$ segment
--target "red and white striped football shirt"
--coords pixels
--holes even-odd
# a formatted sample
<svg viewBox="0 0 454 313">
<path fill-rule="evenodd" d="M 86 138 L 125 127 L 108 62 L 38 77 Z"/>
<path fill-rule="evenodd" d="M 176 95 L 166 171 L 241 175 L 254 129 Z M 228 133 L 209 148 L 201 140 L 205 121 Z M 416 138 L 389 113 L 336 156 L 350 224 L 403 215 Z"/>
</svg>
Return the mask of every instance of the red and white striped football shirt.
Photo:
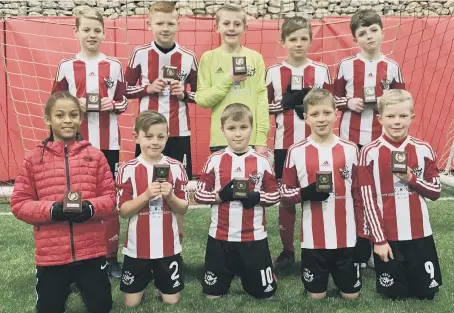
<svg viewBox="0 0 454 313">
<path fill-rule="evenodd" d="M 293 144 L 299 142 L 310 135 L 310 128 L 305 122 L 298 117 L 294 110 L 288 110 L 284 111 L 281 102 L 284 93 L 290 81 L 292 75 L 298 75 L 303 76 L 303 88 L 322 88 L 327 89 L 332 92 L 331 78 L 328 67 L 324 64 L 307 59 L 307 63 L 300 67 L 295 67 L 284 61 L 275 65 L 268 67 L 266 71 L 266 83 L 268 91 L 269 112 L 276 115 L 276 124 L 275 149 L 287 149 Z"/>
<path fill-rule="evenodd" d="M 178 227 L 175 213 L 173 213 L 166 201 L 161 195 L 150 200 L 147 206 L 143 208 L 135 215 L 129 219 L 127 232 L 123 249 L 123 254 L 133 258 L 148 259 L 157 259 L 172 256 L 180 253 L 182 249 L 180 244 Z M 153 166 L 146 162 L 141 155 L 136 158 L 127 162 L 120 166 L 116 180 L 118 208 L 120 208 L 124 203 L 137 197 L 145 191 L 152 180 L 153 174 Z M 181 162 L 165 156 L 157 163 L 170 165 L 169 182 L 173 185 L 174 193 L 178 198 L 188 200 L 187 184 L 188 180 L 186 172 Z"/>
<path fill-rule="evenodd" d="M 67 91 L 77 98 L 86 98 L 86 93 L 99 93 L 100 99 L 107 97 L 112 99 L 113 112 L 87 112 L 87 118 L 82 122 L 79 133 L 95 147 L 102 150 L 119 150 L 120 146 L 120 139 L 117 115 L 123 113 L 127 108 L 126 90 L 121 63 L 116 59 L 101 54 L 95 59 L 86 59 L 79 54 L 73 57 L 65 59 L 60 62 L 52 90 L 52 94 L 61 91 Z"/>
<path fill-rule="evenodd" d="M 335 249 L 355 246 L 357 235 L 357 227 L 355 219 L 355 211 L 361 211 L 361 204 L 353 193 L 356 171 L 358 163 L 358 149 L 355 144 L 335 136 L 332 144 L 328 146 L 320 146 L 309 137 L 291 146 L 288 151 L 283 171 L 281 190 L 282 202 L 291 205 L 301 203 L 301 188 L 305 187 L 316 181 L 316 174 L 319 170 L 332 172 L 333 190 L 328 199 L 322 202 L 314 201 L 305 201 L 302 206 L 301 248 L 314 249 Z"/>
<path fill-rule="evenodd" d="M 363 145 L 367 144 L 376 139 L 382 134 L 382 128 L 379 123 L 373 106 L 367 105 L 362 113 L 353 112 L 347 108 L 347 101 L 352 98 L 364 98 L 364 87 L 375 87 L 375 93 L 378 98 L 382 96 L 384 90 L 391 89 L 405 89 L 405 85 L 399 65 L 394 61 L 382 55 L 377 59 L 372 61 L 364 59 L 360 54 L 341 60 L 334 84 L 334 92 L 336 105 L 342 112 L 340 127 L 340 137 L 358 144 Z"/>
<path fill-rule="evenodd" d="M 263 239 L 267 237 L 265 212 L 264 207 L 272 205 L 280 201 L 280 195 L 277 182 L 271 164 L 267 158 L 257 153 L 251 148 L 247 153 L 240 155 L 235 154 L 232 149 L 228 148 L 211 154 L 204 167 L 200 179 L 197 186 L 197 190 L 194 197 L 197 202 L 203 204 L 211 204 L 211 223 L 209 231 L 209 235 L 214 238 L 220 240 L 236 242 L 254 241 Z M 245 209 L 240 201 L 225 202 L 220 204 L 216 203 L 216 193 L 234 178 L 249 178 L 249 191 L 260 192 L 260 203 L 253 208 Z"/>
<path fill-rule="evenodd" d="M 408 135 L 403 141 L 395 143 L 383 135 L 376 140 L 363 147 L 361 151 L 360 164 L 358 171 L 358 178 L 365 207 L 365 215 L 372 235 L 373 241 L 380 244 L 388 240 L 395 241 L 411 240 L 426 237 L 432 234 L 425 197 L 434 200 L 440 196 L 441 188 L 437 166 L 436 156 L 429 144 Z M 412 170 L 412 177 L 408 183 L 400 180 L 391 172 L 391 151 L 407 151 L 407 164 Z"/>
<path fill-rule="evenodd" d="M 197 84 L 197 76 L 198 64 L 195 54 L 191 51 L 177 44 L 170 52 L 164 53 L 156 47 L 154 40 L 153 42 L 135 48 L 126 70 L 125 77 L 127 84 L 127 98 L 140 98 L 140 112 L 147 110 L 152 110 L 157 111 L 162 114 L 167 118 L 169 125 L 169 132 L 170 136 L 190 136 L 190 131 L 189 112 L 187 103 L 184 101 L 179 101 L 177 97 L 170 95 L 170 91 L 168 85 L 162 93 L 158 94 L 147 94 L 146 89 L 147 85 L 152 83 L 158 78 L 163 78 L 163 67 L 167 65 L 176 66 L 180 80 L 185 86 L 189 84 L 191 92 L 188 93 L 187 100 L 193 103 Z M 139 80 L 139 86 L 135 85 Z"/>
</svg>

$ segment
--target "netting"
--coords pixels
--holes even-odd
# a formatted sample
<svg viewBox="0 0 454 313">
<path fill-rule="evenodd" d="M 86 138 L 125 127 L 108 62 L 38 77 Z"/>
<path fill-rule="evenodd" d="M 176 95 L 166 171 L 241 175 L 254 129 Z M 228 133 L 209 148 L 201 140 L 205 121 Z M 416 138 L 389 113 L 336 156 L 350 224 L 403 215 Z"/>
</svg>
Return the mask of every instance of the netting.
<svg viewBox="0 0 454 313">
<path fill-rule="evenodd" d="M 31 149 L 48 135 L 43 119 L 44 104 L 49 96 L 59 61 L 73 55 L 79 51 L 78 42 L 74 36 L 74 17 L 10 17 L 1 22 L 0 47 L 2 60 L 0 67 L 0 181 L 12 181 L 22 163 L 24 151 Z M 425 16 L 425 7 L 414 7 L 413 11 L 406 10 L 404 14 L 393 10 L 393 16 L 383 16 L 385 37 L 382 49 L 384 54 L 394 59 L 401 65 L 407 88 L 416 100 L 415 108 L 416 118 L 409 133 L 430 143 L 438 154 L 440 168 L 446 166 L 454 137 L 454 87 L 453 69 L 454 65 L 454 19 L 450 16 Z M 249 6 L 244 6 L 249 15 L 248 30 L 242 41 L 246 46 L 260 52 L 268 66 L 286 59 L 286 53 L 279 41 L 279 32 L 284 16 L 307 15 L 314 18 L 315 9 L 307 6 L 302 9 L 295 6 L 296 1 L 291 1 L 293 8 L 285 7 L 284 1 L 279 10 L 264 15 L 258 10 L 248 11 Z M 339 60 L 358 52 L 349 29 L 350 16 L 330 16 L 319 19 L 312 19 L 314 38 L 308 57 L 329 65 L 333 78 L 336 73 Z M 134 48 L 153 39 L 147 28 L 147 16 L 123 16 L 116 19 L 105 19 L 106 39 L 100 48 L 104 54 L 118 58 L 125 67 Z M 187 48 L 194 51 L 199 59 L 204 51 L 217 47 L 220 43 L 219 35 L 214 31 L 214 21 L 212 16 L 187 16 L 182 14 L 179 29 L 175 40 Z M 192 131 L 192 146 L 193 172 L 198 175 L 209 153 L 209 127 L 210 112 L 197 106 L 189 106 Z M 124 161 L 133 158 L 135 145 L 132 139 L 132 125 L 138 110 L 137 101 L 130 101 L 128 110 L 119 117 L 120 123 L 121 147 L 120 160 Z M 273 144 L 273 130 L 269 136 L 269 145 Z M 180 8 L 180 13 L 187 12 Z M 191 13 L 198 13 L 196 8 Z"/>
</svg>

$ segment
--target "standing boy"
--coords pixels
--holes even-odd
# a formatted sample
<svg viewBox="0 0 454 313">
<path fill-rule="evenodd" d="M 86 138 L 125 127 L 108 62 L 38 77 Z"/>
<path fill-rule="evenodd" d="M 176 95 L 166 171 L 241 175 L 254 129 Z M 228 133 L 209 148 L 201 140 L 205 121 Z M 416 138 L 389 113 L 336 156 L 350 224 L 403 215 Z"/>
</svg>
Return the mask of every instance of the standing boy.
<svg viewBox="0 0 454 313">
<path fill-rule="evenodd" d="M 104 20 L 101 14 L 92 8 L 84 10 L 76 19 L 75 34 L 80 43 L 81 51 L 73 57 L 62 60 L 59 65 L 55 81 L 52 90 L 52 94 L 61 91 L 68 91 L 79 100 L 82 109 L 86 114 L 86 119 L 81 123 L 80 133 L 84 139 L 88 140 L 93 146 L 100 149 L 104 153 L 114 178 L 118 169 L 120 141 L 117 115 L 123 113 L 127 108 L 126 92 L 121 62 L 114 58 L 108 57 L 99 51 L 101 43 L 105 38 Z M 105 220 L 105 237 L 108 253 L 108 271 L 111 277 L 119 279 L 121 275 L 121 268 L 117 260 L 118 245 L 120 232 L 119 215 L 113 215 Z"/>
<path fill-rule="evenodd" d="M 301 236 L 301 278 L 305 288 L 311 298 L 320 299 L 326 297 L 329 274 L 345 299 L 357 299 L 362 285 L 359 267 L 354 261 L 354 249 L 357 239 L 355 216 L 355 210 L 360 204 L 354 194 L 356 169 L 358 164 L 358 148 L 354 143 L 341 139 L 333 134 L 333 127 L 337 117 L 333 97 L 326 89 L 316 89 L 309 92 L 304 101 L 304 116 L 311 129 L 311 135 L 302 141 L 291 146 L 288 152 L 283 171 L 281 190 L 282 202 L 287 205 L 302 204 Z"/>
<path fill-rule="evenodd" d="M 310 133 L 310 129 L 304 120 L 302 105 L 304 98 L 311 88 L 324 88 L 332 91 L 331 79 L 328 67 L 324 64 L 312 61 L 306 57 L 312 41 L 312 29 L 310 24 L 304 17 L 293 17 L 288 19 L 282 24 L 281 39 L 283 45 L 287 50 L 287 59 L 268 68 L 266 72 L 266 83 L 268 91 L 269 113 L 276 115 L 276 130 L 274 154 L 276 178 L 280 180 L 282 176 L 282 171 L 288 148 L 292 145 L 306 138 Z M 287 206 L 281 203 L 279 207 L 279 220 L 280 234 L 283 250 L 274 263 L 277 269 L 284 268 L 294 263 L 295 257 L 293 242 L 296 214 L 295 205 Z"/>
<path fill-rule="evenodd" d="M 197 88 L 195 99 L 196 103 L 205 108 L 211 108 L 212 112 L 211 118 L 210 147 L 211 152 L 221 150 L 227 146 L 227 141 L 221 130 L 220 116 L 228 104 L 239 102 L 246 104 L 252 111 L 254 123 L 250 143 L 257 152 L 264 155 L 268 155 L 267 136 L 269 128 L 269 114 L 265 81 L 265 66 L 262 56 L 257 52 L 241 45 L 241 39 L 247 29 L 245 12 L 239 7 L 229 4 L 225 4 L 216 12 L 215 23 L 215 29 L 220 35 L 222 43 L 220 47 L 206 52 L 201 56 Z M 245 71 L 234 72 L 233 60 L 240 65 L 246 64 Z"/>
<path fill-rule="evenodd" d="M 174 41 L 175 35 L 178 30 L 178 14 L 173 3 L 166 1 L 158 1 L 151 6 L 149 12 L 149 30 L 154 34 L 154 40 L 150 43 L 135 48 L 125 73 L 125 79 L 127 83 L 127 98 L 140 98 L 140 112 L 147 110 L 154 110 L 164 115 L 169 122 L 169 137 L 163 153 L 183 163 L 188 174 L 188 178 L 192 180 L 192 170 L 190 124 L 188 102 L 193 102 L 197 81 L 197 72 L 198 66 L 195 54 Z M 183 217 L 178 216 L 180 240 L 183 236 Z M 140 153 L 140 147 L 136 144 L 136 158 Z M 190 92 L 186 91 L 186 85 L 190 86 Z"/>
<path fill-rule="evenodd" d="M 277 287 L 267 239 L 265 212 L 265 207 L 271 206 L 281 200 L 276 179 L 269 160 L 252 149 L 249 145 L 253 122 L 253 115 L 248 106 L 238 103 L 227 105 L 220 118 L 222 130 L 228 144 L 227 148 L 217 151 L 211 155 L 205 165 L 195 193 L 195 198 L 198 203 L 211 205 L 211 222 L 206 250 L 205 263 L 205 271 L 202 283 L 204 293 L 210 298 L 217 298 L 227 294 L 232 280 L 235 275 L 240 276 L 243 288 L 249 294 L 257 299 L 270 298 L 275 294 Z"/>
<path fill-rule="evenodd" d="M 435 200 L 439 198 L 441 190 L 436 156 L 429 144 L 408 135 L 408 130 L 414 117 L 414 104 L 410 93 L 404 90 L 391 90 L 384 93 L 379 102 L 378 109 L 378 119 L 385 133 L 374 141 L 362 148 L 358 178 L 365 207 L 365 215 L 371 230 L 374 247 L 374 254 L 377 292 L 393 299 L 402 299 L 413 297 L 432 300 L 442 284 L 440 268 L 429 219 L 428 208 L 425 198 Z"/>
</svg>

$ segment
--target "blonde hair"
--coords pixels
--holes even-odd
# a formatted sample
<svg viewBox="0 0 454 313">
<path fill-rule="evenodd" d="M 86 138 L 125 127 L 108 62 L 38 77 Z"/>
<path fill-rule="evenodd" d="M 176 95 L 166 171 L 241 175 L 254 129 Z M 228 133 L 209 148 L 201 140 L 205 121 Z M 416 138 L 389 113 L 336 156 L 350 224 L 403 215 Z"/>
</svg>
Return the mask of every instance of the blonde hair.
<svg viewBox="0 0 454 313">
<path fill-rule="evenodd" d="M 216 11 L 215 18 L 215 22 L 217 26 L 220 20 L 220 13 L 224 11 L 230 12 L 234 12 L 241 13 L 242 17 L 242 21 L 245 26 L 246 24 L 246 14 L 242 8 L 238 6 L 230 4 L 224 4 Z"/>
<path fill-rule="evenodd" d="M 281 34 L 281 39 L 283 43 L 287 37 L 294 32 L 300 29 L 308 29 L 309 33 L 310 40 L 312 41 L 312 38 L 313 34 L 311 24 L 304 17 L 300 17 L 297 16 L 286 19 L 282 25 Z"/>
<path fill-rule="evenodd" d="M 91 19 L 99 21 L 102 25 L 103 30 L 104 28 L 104 20 L 102 14 L 96 10 L 92 8 L 85 8 L 87 9 L 83 9 L 76 18 L 75 26 L 77 30 L 79 27 L 81 22 L 81 18 Z"/>
<path fill-rule="evenodd" d="M 321 103 L 326 99 L 328 99 L 332 105 L 333 109 L 335 109 L 335 103 L 333 95 L 328 91 L 328 90 L 320 88 L 316 88 L 318 89 L 312 89 L 305 97 L 303 101 L 304 111 L 306 114 L 308 110 L 308 106 L 312 106 L 317 105 Z"/>
<path fill-rule="evenodd" d="M 401 103 L 405 101 L 410 101 L 411 103 L 411 112 L 413 113 L 414 106 L 414 102 L 410 92 L 407 91 L 402 89 L 391 89 L 383 92 L 383 94 L 380 98 L 378 102 L 378 110 L 379 114 L 382 114 L 386 107 L 390 106 L 391 105 L 395 105 Z"/>
<path fill-rule="evenodd" d="M 224 110 L 221 115 L 221 126 L 224 126 L 226 120 L 230 118 L 234 121 L 238 121 L 246 117 L 249 121 L 252 127 L 253 123 L 253 115 L 250 109 L 247 105 L 240 103 L 232 103 L 227 106 Z"/>
<path fill-rule="evenodd" d="M 172 13 L 177 10 L 176 9 L 174 4 L 173 2 L 165 1 L 158 1 L 150 6 L 149 11 L 149 15 L 153 14 L 154 12 L 171 13 Z"/>
<path fill-rule="evenodd" d="M 146 110 L 139 114 L 137 118 L 136 118 L 134 130 L 137 135 L 141 129 L 143 132 L 147 132 L 151 125 L 164 124 L 168 127 L 168 123 L 166 118 L 165 117 L 165 116 L 158 112 L 150 110 Z"/>
</svg>

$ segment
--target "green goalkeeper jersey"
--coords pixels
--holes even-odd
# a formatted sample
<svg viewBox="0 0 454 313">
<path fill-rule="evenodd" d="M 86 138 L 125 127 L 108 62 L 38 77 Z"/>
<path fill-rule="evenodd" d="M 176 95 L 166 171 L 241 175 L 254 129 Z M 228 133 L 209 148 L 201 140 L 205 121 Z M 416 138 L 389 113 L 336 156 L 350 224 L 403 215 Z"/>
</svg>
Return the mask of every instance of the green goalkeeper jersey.
<svg viewBox="0 0 454 313">
<path fill-rule="evenodd" d="M 212 112 L 211 116 L 210 147 L 226 146 L 227 142 L 221 130 L 221 125 L 220 118 L 223 111 L 228 104 L 235 103 L 242 103 L 246 105 L 251 109 L 254 119 L 253 129 L 250 141 L 250 145 L 267 146 L 267 134 L 270 126 L 269 119 L 269 109 L 267 97 L 267 89 L 265 83 L 265 66 L 262 56 L 257 52 L 243 46 L 240 53 L 236 54 L 230 54 L 219 48 L 205 52 L 201 57 L 198 70 L 197 89 L 195 100 L 198 105 L 205 108 L 211 108 Z M 248 78 L 240 83 L 234 83 L 230 75 L 232 68 L 232 56 L 246 56 L 247 72 Z"/>
</svg>

